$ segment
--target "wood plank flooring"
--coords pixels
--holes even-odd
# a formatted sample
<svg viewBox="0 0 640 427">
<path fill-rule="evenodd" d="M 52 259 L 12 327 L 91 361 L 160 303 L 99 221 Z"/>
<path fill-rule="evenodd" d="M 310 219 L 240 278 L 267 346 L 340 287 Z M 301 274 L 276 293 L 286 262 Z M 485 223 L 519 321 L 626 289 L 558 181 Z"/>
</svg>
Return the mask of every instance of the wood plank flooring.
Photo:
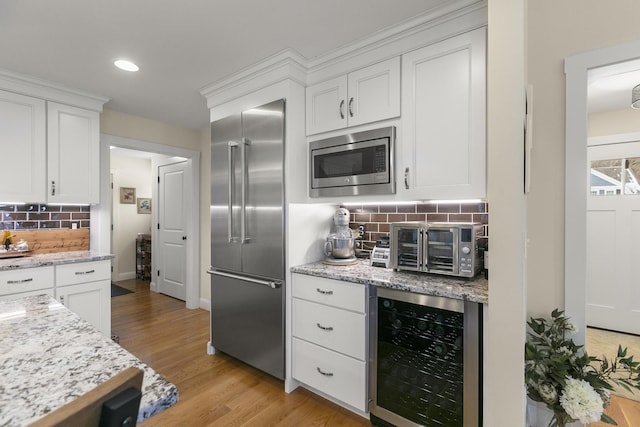
<svg viewBox="0 0 640 427">
<path fill-rule="evenodd" d="M 144 422 L 142 426 L 261 426 L 370 426 L 369 421 L 300 387 L 290 394 L 285 393 L 283 382 L 223 354 L 210 355 L 206 354 L 206 344 L 209 339 L 209 312 L 200 309 L 192 310 L 185 309 L 184 302 L 150 291 L 148 282 L 137 280 L 129 280 L 116 283 L 135 292 L 112 298 L 112 334 L 120 336 L 120 344 L 177 386 L 179 391 L 179 403 Z"/>
</svg>

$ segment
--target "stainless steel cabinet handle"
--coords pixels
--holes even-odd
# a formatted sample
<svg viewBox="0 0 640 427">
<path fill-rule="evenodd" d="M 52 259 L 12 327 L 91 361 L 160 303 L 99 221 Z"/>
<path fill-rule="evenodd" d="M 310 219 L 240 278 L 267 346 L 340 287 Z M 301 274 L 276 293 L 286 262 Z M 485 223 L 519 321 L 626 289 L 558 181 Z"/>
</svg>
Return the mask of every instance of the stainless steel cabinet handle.
<svg viewBox="0 0 640 427">
<path fill-rule="evenodd" d="M 228 159 L 228 213 L 227 217 L 228 239 L 229 243 L 233 243 L 237 242 L 237 237 L 233 235 L 233 192 L 235 185 L 235 171 L 233 157 L 233 149 L 238 147 L 239 143 L 236 141 L 228 141 L 227 145 Z"/>
<path fill-rule="evenodd" d="M 238 275 L 218 270 L 214 270 L 210 268 L 207 271 L 208 274 L 220 276 L 235 279 L 249 282 L 269 287 L 273 289 L 281 288 L 282 282 L 278 281 L 268 280 L 259 279 L 251 277 Z"/>
<path fill-rule="evenodd" d="M 323 371 L 318 367 L 317 366 L 317 371 L 321 374 L 325 376 L 331 377 L 335 374 L 329 372 L 325 372 Z"/>
<path fill-rule="evenodd" d="M 62 294 L 60 297 L 59 295 L 59 300 L 61 304 L 65 305 L 64 297 Z"/>
<path fill-rule="evenodd" d="M 248 170 L 247 161 L 248 155 L 247 151 L 249 146 L 251 145 L 251 141 L 247 138 L 243 137 L 241 147 L 242 180 L 241 191 L 241 233 L 240 240 L 242 244 L 247 244 L 252 240 L 247 235 L 247 216 L 246 211 L 248 192 Z"/>
<path fill-rule="evenodd" d="M 319 288 L 316 289 L 318 293 L 325 295 L 333 295 L 333 291 L 326 291 L 322 290 Z"/>
<path fill-rule="evenodd" d="M 79 271 L 75 272 L 75 275 L 82 275 L 95 273 L 95 270 L 90 270 L 88 271 Z"/>
<path fill-rule="evenodd" d="M 345 102 L 346 101 L 342 100 L 339 105 L 339 112 L 341 119 L 343 119 L 345 118 L 344 111 L 344 106 Z"/>
<path fill-rule="evenodd" d="M 7 284 L 16 284 L 25 283 L 33 281 L 33 278 L 26 278 L 28 279 L 14 280 L 9 280 L 8 279 Z"/>
<path fill-rule="evenodd" d="M 52 196 L 55 196 L 55 180 L 52 180 L 51 183 L 52 186 L 51 193 Z"/>
<path fill-rule="evenodd" d="M 354 99 L 352 96 L 349 100 L 348 107 L 348 109 L 350 117 L 352 117 L 354 116 L 352 108 L 353 103 Z"/>
<path fill-rule="evenodd" d="M 409 167 L 406 167 L 405 170 L 404 175 L 404 179 L 405 189 L 409 190 Z"/>
<path fill-rule="evenodd" d="M 334 328 L 332 327 L 327 327 L 323 326 L 319 323 L 317 323 L 317 327 L 325 331 L 333 331 Z"/>
</svg>

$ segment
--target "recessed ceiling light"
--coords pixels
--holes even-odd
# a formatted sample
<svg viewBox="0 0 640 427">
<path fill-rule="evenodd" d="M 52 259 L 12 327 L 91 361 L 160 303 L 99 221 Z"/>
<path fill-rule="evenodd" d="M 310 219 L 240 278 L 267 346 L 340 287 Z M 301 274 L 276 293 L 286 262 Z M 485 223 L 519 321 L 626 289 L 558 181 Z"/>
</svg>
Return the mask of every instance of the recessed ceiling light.
<svg viewBox="0 0 640 427">
<path fill-rule="evenodd" d="M 121 59 L 114 61 L 114 65 L 119 68 L 126 71 L 135 72 L 139 70 L 139 67 L 134 63 L 130 61 L 122 59 Z"/>
</svg>

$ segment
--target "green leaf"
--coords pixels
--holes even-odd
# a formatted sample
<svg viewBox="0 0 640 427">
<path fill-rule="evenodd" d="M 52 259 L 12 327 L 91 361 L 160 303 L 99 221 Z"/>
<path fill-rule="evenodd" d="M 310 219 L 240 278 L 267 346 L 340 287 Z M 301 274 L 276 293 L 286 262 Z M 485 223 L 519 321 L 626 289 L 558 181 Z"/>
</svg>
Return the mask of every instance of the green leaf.
<svg viewBox="0 0 640 427">
<path fill-rule="evenodd" d="M 600 420 L 602 422 L 613 425 L 618 425 L 616 421 L 607 415 L 603 413 Z"/>
</svg>

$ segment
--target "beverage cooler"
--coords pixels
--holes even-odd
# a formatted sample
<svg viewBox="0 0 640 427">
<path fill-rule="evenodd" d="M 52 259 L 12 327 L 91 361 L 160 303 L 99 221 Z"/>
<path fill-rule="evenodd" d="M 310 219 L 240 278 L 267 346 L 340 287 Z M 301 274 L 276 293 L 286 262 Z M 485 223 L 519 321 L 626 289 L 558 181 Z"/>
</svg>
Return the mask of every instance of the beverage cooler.
<svg viewBox="0 0 640 427">
<path fill-rule="evenodd" d="M 372 424 L 379 426 L 416 427 L 420 426 L 437 427 L 477 427 L 482 425 L 481 402 L 481 341 L 482 331 L 481 304 L 454 299 L 416 294 L 384 288 L 376 288 L 376 303 L 371 305 L 371 354 L 370 415 Z"/>
</svg>

